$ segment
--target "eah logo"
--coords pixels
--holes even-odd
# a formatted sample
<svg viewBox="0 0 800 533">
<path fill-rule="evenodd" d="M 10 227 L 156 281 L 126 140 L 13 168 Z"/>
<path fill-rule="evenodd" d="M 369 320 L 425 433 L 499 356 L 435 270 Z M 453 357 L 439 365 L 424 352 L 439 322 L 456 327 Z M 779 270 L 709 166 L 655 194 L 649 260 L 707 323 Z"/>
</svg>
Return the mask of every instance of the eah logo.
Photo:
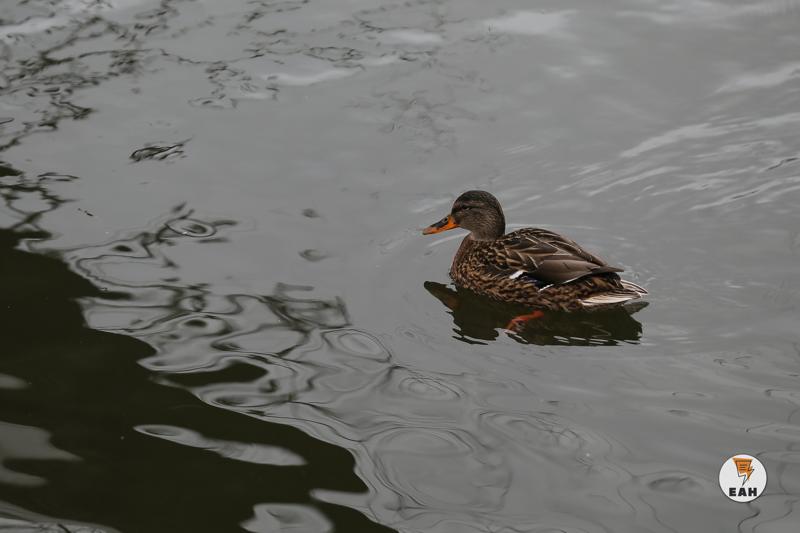
<svg viewBox="0 0 800 533">
<path fill-rule="evenodd" d="M 739 454 L 728 459 L 722 466 L 719 473 L 719 483 L 722 491 L 731 500 L 744 503 L 754 500 L 762 494 L 767 482 L 767 474 L 761 462 L 755 457 L 744 454 Z"/>
</svg>

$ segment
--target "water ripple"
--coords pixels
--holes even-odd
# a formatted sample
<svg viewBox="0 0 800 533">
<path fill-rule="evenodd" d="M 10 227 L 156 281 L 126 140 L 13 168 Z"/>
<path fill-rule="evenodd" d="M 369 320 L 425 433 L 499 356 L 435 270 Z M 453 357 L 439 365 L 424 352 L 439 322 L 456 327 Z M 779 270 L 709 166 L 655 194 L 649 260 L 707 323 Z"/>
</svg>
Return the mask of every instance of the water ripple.
<svg viewBox="0 0 800 533">
<path fill-rule="evenodd" d="M 240 525 L 247 531 L 258 533 L 288 533 L 301 532 L 328 533 L 333 531 L 333 525 L 322 514 L 310 507 L 301 505 L 265 503 L 254 506 L 253 510 L 254 516 Z"/>
<path fill-rule="evenodd" d="M 286 449 L 252 443 L 241 443 L 207 438 L 192 430 L 173 426 L 155 425 L 141 425 L 134 428 L 141 433 L 166 440 L 186 446 L 208 450 L 230 459 L 256 464 L 268 464 L 282 466 L 297 466 L 306 464 L 302 457 Z"/>
<path fill-rule="evenodd" d="M 377 436 L 375 444 L 380 451 L 377 460 L 379 476 L 384 477 L 387 484 L 402 489 L 400 504 L 406 514 L 418 508 L 453 509 L 468 506 L 476 511 L 498 510 L 511 479 L 511 473 L 507 466 L 503 465 L 500 456 L 486 451 L 474 441 L 472 436 L 455 431 L 427 430 L 423 432 L 410 428 L 396 428 Z"/>
<path fill-rule="evenodd" d="M 179 1 L 20 2 L 0 6 L 0 92 L 2 96 L 0 186 L 3 257 L 14 276 L 3 276 L 6 319 L 26 330 L 8 335 L 0 383 L 4 458 L 0 472 L 9 500 L 129 521 L 122 530 L 143 530 L 164 516 L 201 529 L 267 531 L 384 530 L 376 522 L 402 531 L 569 532 L 693 531 L 710 520 L 724 530 L 790 530 L 797 516 L 797 345 L 793 319 L 800 304 L 795 261 L 800 247 L 797 218 L 796 2 L 666 2 L 536 10 L 517 1 L 503 5 L 444 1 L 313 3 L 305 0 L 204 2 L 198 11 Z M 472 298 L 445 284 L 456 237 L 421 242 L 416 217 L 447 206 L 456 192 L 475 185 L 497 191 L 511 221 L 548 224 L 605 253 L 655 289 L 647 311 L 552 316 L 513 336 L 503 330 L 514 310 Z M 718 466 L 733 446 L 760 451 L 770 471 L 770 493 L 750 506 L 731 507 L 715 485 Z M 144 490 L 139 514 L 87 487 L 113 487 L 115 474 Z"/>
</svg>

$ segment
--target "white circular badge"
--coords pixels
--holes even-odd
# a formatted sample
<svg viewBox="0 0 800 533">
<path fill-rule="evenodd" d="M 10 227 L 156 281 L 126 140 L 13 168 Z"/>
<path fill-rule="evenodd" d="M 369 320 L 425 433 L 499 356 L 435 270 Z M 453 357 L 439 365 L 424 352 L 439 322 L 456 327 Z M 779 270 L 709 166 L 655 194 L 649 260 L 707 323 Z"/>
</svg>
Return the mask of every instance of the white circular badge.
<svg viewBox="0 0 800 533">
<path fill-rule="evenodd" d="M 767 473 L 761 462 L 753 456 L 745 454 L 738 454 L 728 459 L 722 466 L 719 473 L 719 482 L 722 492 L 732 501 L 744 503 L 752 501 L 759 497 L 765 489 L 767 481 Z"/>
</svg>

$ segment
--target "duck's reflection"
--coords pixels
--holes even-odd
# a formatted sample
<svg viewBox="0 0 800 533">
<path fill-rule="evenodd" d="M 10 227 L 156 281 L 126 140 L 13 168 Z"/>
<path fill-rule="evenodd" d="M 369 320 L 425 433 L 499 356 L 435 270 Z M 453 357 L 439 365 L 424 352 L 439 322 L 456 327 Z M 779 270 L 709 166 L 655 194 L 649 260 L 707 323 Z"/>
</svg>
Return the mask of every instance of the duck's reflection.
<svg viewBox="0 0 800 533">
<path fill-rule="evenodd" d="M 626 306 L 591 312 L 564 312 L 548 311 L 540 318 L 526 322 L 524 326 L 510 335 L 520 342 L 541 345 L 616 345 L 620 343 L 637 343 L 642 336 L 642 325 L 632 315 L 647 306 L 647 302 L 638 302 Z M 479 343 L 492 340 L 503 334 L 506 327 L 513 318 L 531 311 L 527 308 L 489 300 L 465 289 L 451 287 L 427 280 L 424 285 L 426 290 L 438 299 L 451 311 L 457 339 L 470 343 Z"/>
</svg>

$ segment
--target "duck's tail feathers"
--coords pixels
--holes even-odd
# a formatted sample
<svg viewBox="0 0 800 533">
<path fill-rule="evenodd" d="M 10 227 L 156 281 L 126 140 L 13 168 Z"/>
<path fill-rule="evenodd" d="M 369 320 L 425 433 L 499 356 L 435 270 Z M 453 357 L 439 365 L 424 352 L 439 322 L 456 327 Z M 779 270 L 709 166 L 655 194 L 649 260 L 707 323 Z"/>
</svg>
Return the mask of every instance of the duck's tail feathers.
<svg viewBox="0 0 800 533">
<path fill-rule="evenodd" d="M 623 304 L 630 301 L 639 299 L 648 293 L 645 289 L 638 285 L 629 281 L 621 280 L 622 288 L 592 295 L 579 300 L 582 305 L 585 309 L 592 309 Z"/>
<path fill-rule="evenodd" d="M 625 280 L 621 280 L 622 285 L 626 290 L 638 293 L 641 296 L 647 295 L 648 291 L 639 285 L 629 281 Z"/>
</svg>

